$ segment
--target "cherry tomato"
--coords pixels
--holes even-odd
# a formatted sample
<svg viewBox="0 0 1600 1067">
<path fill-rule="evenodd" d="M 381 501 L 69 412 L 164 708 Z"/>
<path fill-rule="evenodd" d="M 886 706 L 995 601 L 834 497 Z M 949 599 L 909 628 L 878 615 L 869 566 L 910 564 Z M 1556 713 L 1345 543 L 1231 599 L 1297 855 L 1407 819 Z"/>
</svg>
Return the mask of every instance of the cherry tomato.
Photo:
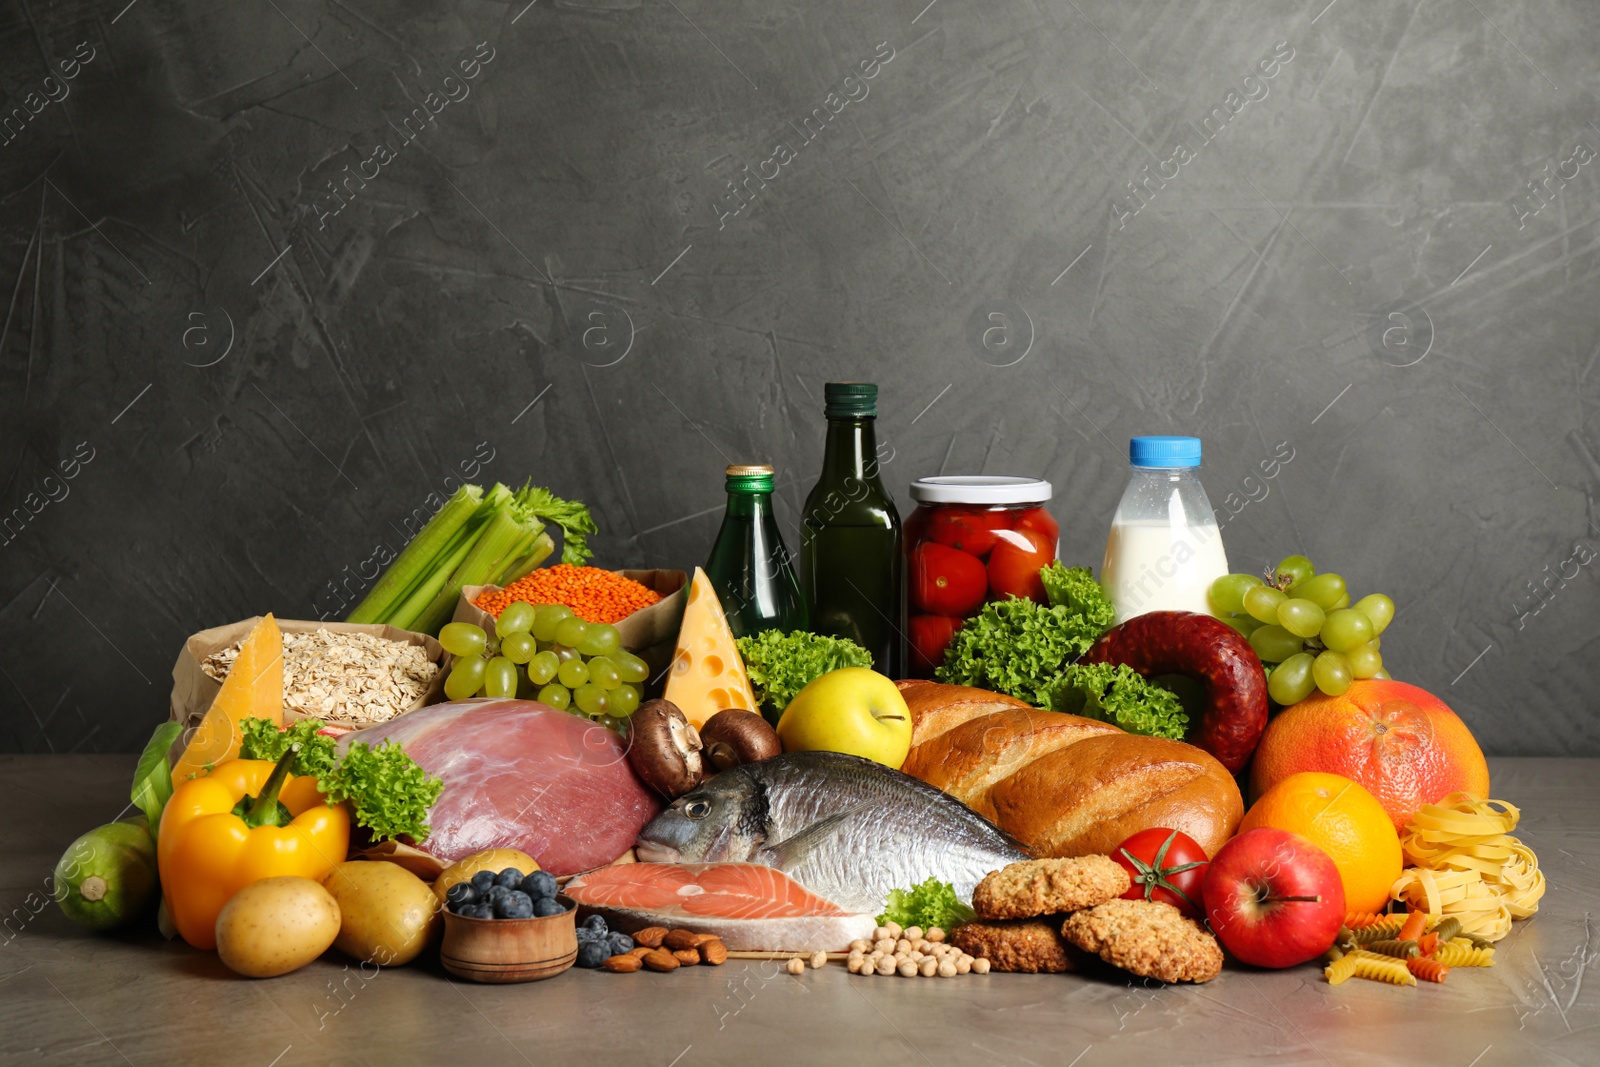
<svg viewBox="0 0 1600 1067">
<path fill-rule="evenodd" d="M 961 626 L 964 620 L 942 615 L 912 615 L 908 621 L 912 671 L 913 677 L 932 678 L 936 667 L 943 662 L 945 652 L 954 634 Z"/>
<path fill-rule="evenodd" d="M 1037 528 L 1019 527 L 1012 530 L 998 532 L 999 542 L 990 555 L 987 568 L 989 593 L 994 600 L 1010 595 L 1029 598 L 1041 604 L 1048 602 L 1038 572 L 1055 558 L 1056 541 Z"/>
<path fill-rule="evenodd" d="M 945 506 L 939 508 L 929 523 L 928 536 L 937 543 L 967 552 L 977 557 L 986 556 L 996 545 L 996 531 L 1009 529 L 1012 523 L 1012 513 L 1002 510 Z"/>
<path fill-rule="evenodd" d="M 1111 858 L 1126 869 L 1133 881 L 1132 887 L 1122 895 L 1126 899 L 1148 899 L 1172 904 L 1190 918 L 1203 918 L 1205 911 L 1201 885 L 1209 860 L 1203 848 L 1185 833 L 1165 828 L 1150 828 L 1132 835 L 1111 853 Z"/>
<path fill-rule="evenodd" d="M 923 542 L 911 551 L 909 563 L 908 588 L 911 605 L 914 610 L 949 616 L 962 616 L 982 604 L 988 583 L 983 562 L 968 553 L 934 542 Z"/>
</svg>

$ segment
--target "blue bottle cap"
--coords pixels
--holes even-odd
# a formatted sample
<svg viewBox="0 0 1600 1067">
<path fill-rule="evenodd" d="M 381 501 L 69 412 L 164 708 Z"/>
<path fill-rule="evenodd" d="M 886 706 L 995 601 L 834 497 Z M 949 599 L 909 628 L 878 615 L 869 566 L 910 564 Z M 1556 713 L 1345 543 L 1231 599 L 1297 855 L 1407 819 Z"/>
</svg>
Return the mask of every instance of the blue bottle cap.
<svg viewBox="0 0 1600 1067">
<path fill-rule="evenodd" d="M 1130 439 L 1129 455 L 1131 464 L 1137 467 L 1160 468 L 1200 467 L 1202 454 L 1200 438 L 1183 436 L 1141 436 Z"/>
</svg>

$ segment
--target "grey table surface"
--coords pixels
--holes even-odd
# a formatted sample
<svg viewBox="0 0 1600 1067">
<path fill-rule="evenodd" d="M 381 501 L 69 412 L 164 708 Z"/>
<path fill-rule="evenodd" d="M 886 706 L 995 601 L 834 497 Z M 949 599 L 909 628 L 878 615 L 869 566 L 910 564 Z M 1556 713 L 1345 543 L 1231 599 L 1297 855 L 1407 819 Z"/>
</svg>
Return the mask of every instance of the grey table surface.
<svg viewBox="0 0 1600 1067">
<path fill-rule="evenodd" d="M 9 812 L 0 822 L 0 901 L 6 912 L 0 943 L 0 1061 L 7 1063 L 239 1064 L 278 1067 L 300 1064 L 493 1063 L 621 1063 L 675 1067 L 730 1063 L 843 1063 L 960 1065 L 1133 1063 L 1436 1064 L 1475 1067 L 1600 1063 L 1600 980 L 1590 977 L 1600 953 L 1590 913 L 1600 908 L 1599 760 L 1491 759 L 1494 794 L 1522 808 L 1521 836 L 1537 851 L 1550 885 L 1540 911 L 1501 943 L 1494 968 L 1456 971 L 1445 985 L 1397 988 L 1359 980 L 1331 988 L 1312 966 L 1270 973 L 1233 966 L 1206 986 L 1144 987 L 1112 972 L 1094 975 L 995 975 L 947 980 L 859 979 L 835 965 L 794 978 L 767 961 L 626 976 L 573 970 L 551 981 L 499 987 L 450 982 L 434 960 L 366 974 L 332 954 L 291 975 L 264 981 L 236 978 L 215 957 L 154 934 L 94 935 L 70 925 L 44 897 L 54 861 L 77 833 L 117 816 L 124 803 L 133 756 L 0 756 L 0 788 Z"/>
</svg>

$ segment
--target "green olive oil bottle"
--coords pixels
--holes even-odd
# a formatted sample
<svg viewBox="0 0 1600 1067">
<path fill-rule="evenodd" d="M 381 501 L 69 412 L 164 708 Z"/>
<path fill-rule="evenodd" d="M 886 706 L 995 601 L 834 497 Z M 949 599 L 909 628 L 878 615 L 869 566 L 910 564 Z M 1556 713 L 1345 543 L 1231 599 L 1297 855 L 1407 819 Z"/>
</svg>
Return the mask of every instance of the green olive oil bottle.
<svg viewBox="0 0 1600 1067">
<path fill-rule="evenodd" d="M 872 653 L 874 669 L 895 679 L 905 676 L 905 600 L 902 526 L 898 511 L 880 479 L 881 460 L 875 437 L 877 386 L 870 383 L 838 382 L 825 385 L 825 412 L 828 424 L 822 473 L 807 499 L 802 520 L 801 585 L 813 632 L 852 639 Z"/>
<path fill-rule="evenodd" d="M 718 595 L 733 635 L 737 638 L 775 629 L 784 632 L 807 629 L 807 614 L 787 547 L 783 542 L 772 508 L 774 472 L 770 465 L 731 465 L 726 468 L 727 509 L 705 570 Z"/>
</svg>

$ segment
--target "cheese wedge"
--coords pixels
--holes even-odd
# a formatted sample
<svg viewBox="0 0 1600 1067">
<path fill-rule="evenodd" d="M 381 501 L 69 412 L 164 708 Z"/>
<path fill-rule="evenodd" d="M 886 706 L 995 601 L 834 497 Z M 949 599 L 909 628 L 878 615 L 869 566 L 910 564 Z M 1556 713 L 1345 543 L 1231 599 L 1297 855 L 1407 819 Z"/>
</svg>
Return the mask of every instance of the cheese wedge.
<svg viewBox="0 0 1600 1067">
<path fill-rule="evenodd" d="M 759 711 L 745 668 L 719 600 L 705 572 L 697 566 L 691 582 L 673 661 L 665 689 L 665 698 L 677 706 L 691 723 L 698 727 L 719 711 L 730 708 Z"/>
<path fill-rule="evenodd" d="M 244 640 L 217 696 L 207 711 L 172 772 L 175 785 L 206 773 L 211 768 L 238 755 L 242 739 L 241 723 L 244 718 L 267 718 L 282 727 L 283 685 L 282 633 L 270 612 L 256 624 Z"/>
</svg>

